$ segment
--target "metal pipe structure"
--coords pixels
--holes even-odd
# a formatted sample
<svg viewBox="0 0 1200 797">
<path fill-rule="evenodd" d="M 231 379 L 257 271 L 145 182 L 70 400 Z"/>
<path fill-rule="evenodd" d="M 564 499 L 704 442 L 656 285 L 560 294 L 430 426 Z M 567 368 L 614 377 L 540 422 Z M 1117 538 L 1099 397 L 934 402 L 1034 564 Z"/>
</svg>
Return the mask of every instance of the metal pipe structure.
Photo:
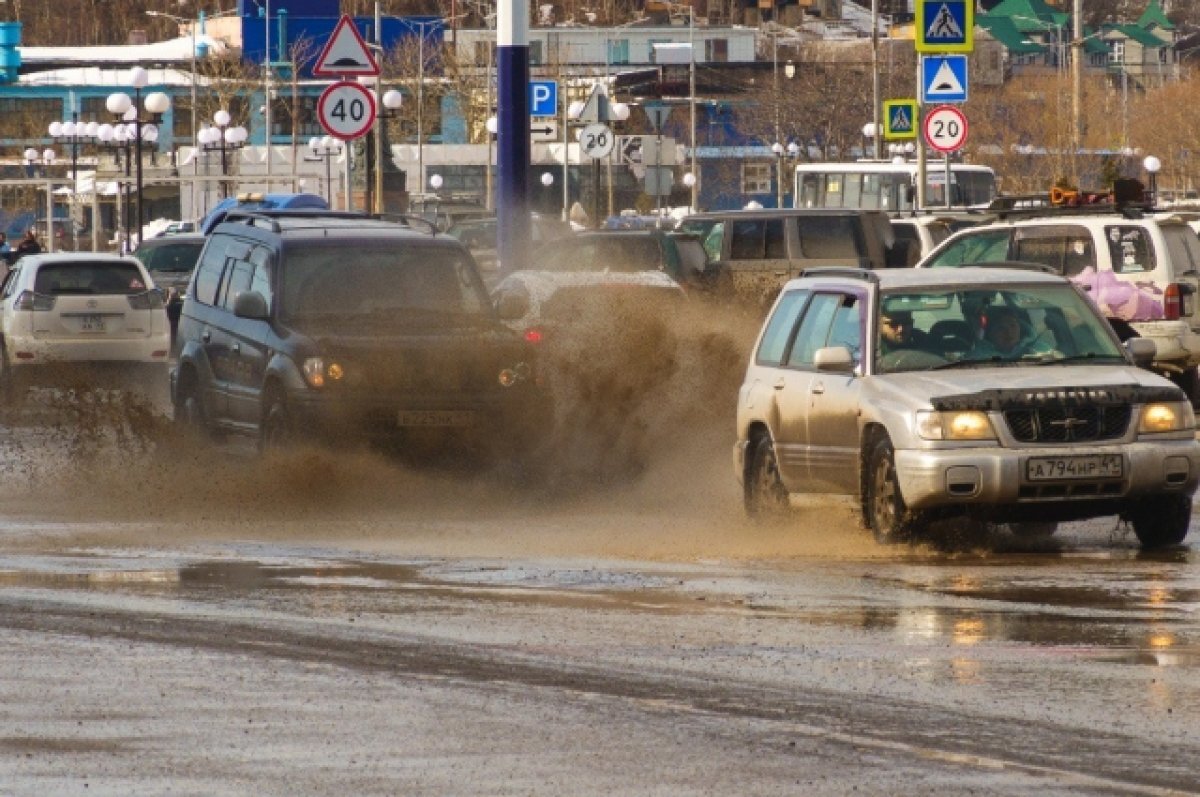
<svg viewBox="0 0 1200 797">
<path fill-rule="evenodd" d="M 1078 154 L 1084 140 L 1082 105 L 1083 84 L 1082 79 L 1083 47 L 1084 43 L 1083 28 L 1083 0 L 1074 0 L 1072 16 L 1073 35 L 1072 40 L 1071 66 L 1072 74 L 1072 152 L 1070 161 L 1074 186 L 1079 186 Z"/>
<path fill-rule="evenodd" d="M 528 175 L 531 157 L 529 107 L 528 103 L 529 57 L 528 30 L 529 0 L 498 0 L 497 46 L 498 80 L 498 194 L 497 231 L 498 255 L 501 274 L 511 272 L 521 261 L 527 251 L 530 231 Z"/>
</svg>

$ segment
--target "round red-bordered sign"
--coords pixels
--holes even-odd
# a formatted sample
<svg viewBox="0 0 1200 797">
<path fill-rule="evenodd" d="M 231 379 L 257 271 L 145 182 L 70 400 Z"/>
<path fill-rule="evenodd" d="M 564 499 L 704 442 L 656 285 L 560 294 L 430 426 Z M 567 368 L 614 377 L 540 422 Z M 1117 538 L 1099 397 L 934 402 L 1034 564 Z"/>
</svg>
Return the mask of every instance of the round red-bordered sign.
<svg viewBox="0 0 1200 797">
<path fill-rule="evenodd" d="M 961 149 L 967 139 L 968 125 L 966 115 L 955 106 L 943 105 L 934 108 L 927 112 L 923 122 L 924 139 L 931 148 L 939 152 L 948 153 Z"/>
<path fill-rule="evenodd" d="M 318 104 L 318 114 L 320 123 L 331 136 L 343 140 L 351 140 L 364 136 L 374 123 L 377 113 L 376 101 L 372 92 L 361 84 L 349 81 L 343 81 L 332 84 L 321 94 Z"/>
</svg>

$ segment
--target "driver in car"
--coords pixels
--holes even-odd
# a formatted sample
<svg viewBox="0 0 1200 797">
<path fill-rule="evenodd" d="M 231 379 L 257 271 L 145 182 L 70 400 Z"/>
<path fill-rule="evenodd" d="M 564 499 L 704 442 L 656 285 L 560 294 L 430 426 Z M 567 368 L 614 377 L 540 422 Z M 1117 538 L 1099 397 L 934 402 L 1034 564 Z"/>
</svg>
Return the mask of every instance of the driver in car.
<svg viewBox="0 0 1200 797">
<path fill-rule="evenodd" d="M 921 348 L 925 342 L 926 334 L 914 328 L 912 315 L 909 311 L 889 310 L 882 310 L 880 318 L 880 355 L 885 355 L 896 351 Z"/>
</svg>

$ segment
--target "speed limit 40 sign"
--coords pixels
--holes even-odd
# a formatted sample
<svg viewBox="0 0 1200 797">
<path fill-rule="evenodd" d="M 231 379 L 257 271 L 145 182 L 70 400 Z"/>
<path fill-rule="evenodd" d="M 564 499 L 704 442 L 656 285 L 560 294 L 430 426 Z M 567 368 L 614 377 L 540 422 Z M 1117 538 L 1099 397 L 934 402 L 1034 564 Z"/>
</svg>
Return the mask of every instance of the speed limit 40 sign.
<svg viewBox="0 0 1200 797">
<path fill-rule="evenodd" d="M 968 125 L 966 116 L 956 106 L 945 105 L 932 108 L 925 117 L 923 127 L 925 141 L 932 149 L 945 153 L 955 152 L 963 147 L 967 137 Z"/>
<path fill-rule="evenodd" d="M 376 119 L 377 109 L 373 93 L 357 82 L 344 81 L 331 84 L 321 95 L 318 102 L 318 114 L 320 123 L 331 136 L 344 140 L 351 140 L 363 136 L 371 127 Z"/>
</svg>

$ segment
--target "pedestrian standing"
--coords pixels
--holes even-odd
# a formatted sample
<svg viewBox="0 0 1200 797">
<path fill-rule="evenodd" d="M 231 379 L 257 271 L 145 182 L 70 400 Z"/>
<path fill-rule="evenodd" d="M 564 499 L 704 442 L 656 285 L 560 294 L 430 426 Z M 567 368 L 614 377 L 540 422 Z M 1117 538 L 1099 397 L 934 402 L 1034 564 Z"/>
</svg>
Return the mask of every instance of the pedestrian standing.
<svg viewBox="0 0 1200 797">
<path fill-rule="evenodd" d="M 37 239 L 34 229 L 31 228 L 27 230 L 25 235 L 19 243 L 16 250 L 18 256 L 22 256 L 28 254 L 36 254 L 41 252 L 42 248 Z"/>
</svg>

